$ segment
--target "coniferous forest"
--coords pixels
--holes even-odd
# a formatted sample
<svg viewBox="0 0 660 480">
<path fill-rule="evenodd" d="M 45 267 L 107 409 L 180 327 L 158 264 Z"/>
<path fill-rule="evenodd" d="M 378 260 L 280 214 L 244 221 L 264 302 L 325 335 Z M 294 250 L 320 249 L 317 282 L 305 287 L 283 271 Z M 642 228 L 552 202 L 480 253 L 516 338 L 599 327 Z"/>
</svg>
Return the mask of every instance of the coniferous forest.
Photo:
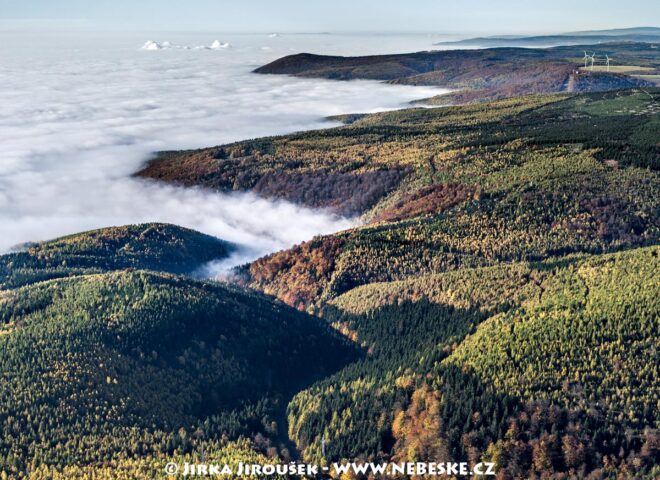
<svg viewBox="0 0 660 480">
<path fill-rule="evenodd" d="M 167 461 L 218 462 L 449 461 L 495 461 L 498 479 L 543 478 L 578 479 L 658 478 L 660 474 L 660 202 L 660 89 L 639 88 L 600 93 L 535 95 L 432 109 L 419 108 L 337 118 L 345 124 L 329 129 L 244 141 L 195 151 L 164 152 L 139 174 L 144 177 L 226 191 L 241 190 L 361 217 L 360 227 L 319 237 L 237 268 L 231 283 L 194 279 L 190 274 L 206 262 L 228 256 L 236 246 L 175 225 L 147 224 L 108 228 L 28 245 L 0 260 L 0 478 L 160 478 Z"/>
</svg>

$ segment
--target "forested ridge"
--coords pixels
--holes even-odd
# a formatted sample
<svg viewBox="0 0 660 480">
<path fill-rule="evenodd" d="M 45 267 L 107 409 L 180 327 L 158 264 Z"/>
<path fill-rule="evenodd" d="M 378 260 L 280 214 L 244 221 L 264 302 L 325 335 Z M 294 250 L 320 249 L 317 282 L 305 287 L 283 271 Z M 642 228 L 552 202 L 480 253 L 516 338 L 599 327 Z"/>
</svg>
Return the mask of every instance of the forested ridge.
<svg viewBox="0 0 660 480">
<path fill-rule="evenodd" d="M 530 96 L 472 105 L 342 116 L 342 127 L 248 141 L 193 151 L 164 153 L 141 173 L 146 177 L 225 190 L 244 190 L 361 216 L 362 226 L 308 241 L 237 268 L 233 286 L 184 277 L 204 262 L 226 256 L 233 245 L 173 225 L 153 224 L 103 229 L 23 247 L 23 251 L 0 257 L 0 463 L 6 475 L 21 478 L 153 478 L 168 461 L 286 461 L 298 455 L 305 461 L 495 461 L 499 479 L 544 478 L 657 478 L 660 474 L 658 331 L 660 327 L 659 89 L 635 89 L 604 93 Z"/>
<path fill-rule="evenodd" d="M 368 356 L 298 394 L 289 405 L 289 433 L 308 460 L 321 460 L 321 440 L 325 435 L 327 460 L 347 459 L 416 461 L 443 458 L 496 461 L 500 478 L 657 478 L 660 461 L 657 340 L 660 315 L 658 269 L 659 209 L 657 92 L 633 91 L 571 97 L 539 97 L 501 101 L 486 106 L 400 111 L 349 118 L 350 126 L 335 132 L 387 129 L 390 140 L 424 129 L 435 141 L 433 156 L 418 153 L 427 146 L 419 136 L 415 143 L 417 158 L 400 149 L 398 161 L 412 168 L 397 190 L 365 213 L 363 227 L 315 239 L 258 260 L 242 269 L 244 283 L 321 317 L 368 352 Z M 397 155 L 385 143 L 382 157 L 374 153 L 370 163 L 388 162 Z M 628 131 L 625 116 L 640 124 Z"/>
<path fill-rule="evenodd" d="M 200 186 L 223 191 L 251 191 L 270 198 L 280 198 L 312 207 L 325 207 L 346 215 L 376 215 L 408 194 L 418 194 L 418 211 L 407 214 L 435 213 L 445 197 L 480 193 L 466 187 L 478 187 L 496 192 L 498 186 L 507 187 L 516 181 L 519 186 L 541 176 L 557 176 L 568 171 L 584 175 L 619 166 L 633 165 L 654 170 L 659 169 L 657 136 L 660 88 L 577 95 L 535 95 L 461 107 L 421 108 L 356 116 L 346 115 L 335 118 L 350 123 L 341 127 L 245 141 L 197 150 L 162 152 L 139 172 L 138 176 L 190 186 Z M 431 185 L 446 185 L 447 193 L 417 190 Z M 419 195 L 424 195 L 428 201 L 424 207 Z"/>
<path fill-rule="evenodd" d="M 259 259 L 244 269 L 245 282 L 300 308 L 310 308 L 363 284 L 404 279 L 412 276 L 525 260 L 536 260 L 573 253 L 600 253 L 656 243 L 660 229 L 657 200 L 660 190 L 658 136 L 658 92 L 629 91 L 566 98 L 554 96 L 507 100 L 481 106 L 399 111 L 366 116 L 352 123 L 349 130 L 337 129 L 330 132 L 343 137 L 349 132 L 386 129 L 388 139 L 396 145 L 400 141 L 411 147 L 392 151 L 389 143 L 382 145 L 384 157 L 377 156 L 376 144 L 369 165 L 393 161 L 411 166 L 412 171 L 397 188 L 364 214 L 366 225 L 352 230 L 312 240 L 292 249 Z M 358 151 L 373 148 L 369 143 L 350 146 Z"/>
<path fill-rule="evenodd" d="M 319 314 L 368 351 L 369 357 L 298 394 L 289 405 L 289 431 L 309 459 L 320 459 L 320 440 L 326 436 L 326 450 L 332 458 L 392 459 L 410 461 L 431 461 L 442 458 L 497 461 L 500 478 L 526 478 L 550 474 L 566 478 L 655 478 L 658 459 L 658 386 L 657 338 L 659 331 L 658 247 L 647 247 L 608 255 L 591 255 L 462 270 L 394 282 L 372 284 L 359 287 L 336 298 L 322 308 Z"/>
<path fill-rule="evenodd" d="M 340 80 L 365 79 L 386 81 L 397 84 L 442 86 L 453 89 L 452 93 L 433 98 L 442 105 L 460 104 L 535 94 L 566 92 L 594 92 L 648 86 L 652 86 L 660 67 L 654 36 L 638 42 L 622 41 L 595 42 L 590 45 L 588 38 L 584 38 L 580 45 L 533 48 L 507 47 L 460 50 L 434 50 L 411 53 L 350 57 L 319 55 L 303 53 L 286 56 L 256 69 L 255 72 L 265 74 L 283 74 L 307 77 Z M 587 50 L 598 56 L 597 62 L 602 65 L 605 55 L 617 58 L 616 64 L 629 67 L 622 69 L 581 68 L 584 63 L 583 52 Z"/>
</svg>

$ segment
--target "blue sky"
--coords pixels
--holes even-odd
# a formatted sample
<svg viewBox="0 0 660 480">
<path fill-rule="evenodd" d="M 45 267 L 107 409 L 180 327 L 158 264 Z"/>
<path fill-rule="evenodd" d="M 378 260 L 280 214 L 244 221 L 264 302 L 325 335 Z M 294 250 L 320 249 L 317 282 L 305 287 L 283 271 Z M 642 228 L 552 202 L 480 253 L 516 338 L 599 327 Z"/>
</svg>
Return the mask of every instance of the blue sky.
<svg viewBox="0 0 660 480">
<path fill-rule="evenodd" d="M 37 0 L 0 0 L 0 29 L 47 28 L 152 31 L 177 30 L 208 30 L 232 32 L 320 32 L 421 32 L 444 33 L 544 33 L 635 26 L 660 26 L 660 2 L 656 0 L 553 0 L 549 1 L 521 0 L 331 0 Z"/>
</svg>

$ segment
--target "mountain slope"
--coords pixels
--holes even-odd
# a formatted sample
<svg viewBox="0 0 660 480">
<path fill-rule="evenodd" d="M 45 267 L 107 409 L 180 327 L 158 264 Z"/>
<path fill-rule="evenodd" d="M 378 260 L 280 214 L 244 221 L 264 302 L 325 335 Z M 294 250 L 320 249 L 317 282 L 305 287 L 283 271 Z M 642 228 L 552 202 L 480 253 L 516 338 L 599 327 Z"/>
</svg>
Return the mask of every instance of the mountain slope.
<svg viewBox="0 0 660 480">
<path fill-rule="evenodd" d="M 229 244 L 186 229 L 168 225 L 150 224 L 106 229 L 75 235 L 33 246 L 27 253 L 0 256 L 15 284 L 20 280 L 25 286 L 0 290 L 0 458 L 3 471 L 12 476 L 29 474 L 31 478 L 65 478 L 70 475 L 91 478 L 123 472 L 130 478 L 155 478 L 168 462 L 201 461 L 208 455 L 223 463 L 290 458 L 280 412 L 290 395 L 359 356 L 358 350 L 325 323 L 264 296 L 228 285 L 197 281 L 184 277 L 136 268 L 190 271 L 196 263 L 226 252 Z M 30 267 L 19 274 L 12 269 L 18 259 Z M 46 281 L 47 276 L 67 276 Z"/>
<path fill-rule="evenodd" d="M 277 151 L 304 152 L 310 169 L 324 158 L 365 159 L 360 167 L 392 164 L 411 168 L 404 180 L 365 214 L 368 224 L 346 232 L 319 237 L 288 250 L 259 259 L 241 270 L 245 284 L 320 316 L 368 351 L 370 355 L 297 394 L 289 405 L 289 434 L 309 461 L 321 461 L 321 441 L 326 437 L 326 459 L 466 460 L 494 459 L 503 478 L 612 476 L 655 478 L 660 457 L 657 412 L 658 374 L 654 356 L 660 310 L 657 278 L 660 232 L 657 133 L 657 89 L 567 97 L 533 97 L 458 108 L 422 109 L 346 117 L 352 124 L 335 130 L 253 142 L 270 147 L 270 154 L 256 159 L 278 159 Z M 390 143 L 371 149 L 386 136 Z"/>
<path fill-rule="evenodd" d="M 269 198 L 280 198 L 312 207 L 330 208 L 344 215 L 379 216 L 383 219 L 402 218 L 400 202 L 417 202 L 416 212 L 407 212 L 407 217 L 422 213 L 427 200 L 431 210 L 468 198 L 484 188 L 492 191 L 511 174 L 522 188 L 525 177 L 551 174 L 555 168 L 557 176 L 568 169 L 588 175 L 594 170 L 605 172 L 617 166 L 632 165 L 657 169 L 660 164 L 657 141 L 659 89 L 644 89 L 631 91 L 571 96 L 554 95 L 526 97 L 476 105 L 430 109 L 413 109 L 362 116 L 342 116 L 337 118 L 351 123 L 342 127 L 246 141 L 199 150 L 162 153 L 137 174 L 142 177 L 189 186 L 199 186 L 220 190 L 249 190 Z M 445 185 L 444 190 L 422 190 L 430 185 Z M 627 169 L 623 174 L 609 172 L 616 178 L 632 174 Z"/>
<path fill-rule="evenodd" d="M 660 461 L 657 351 L 660 250 L 658 88 L 580 95 L 539 95 L 464 106 L 341 116 L 346 125 L 332 129 L 245 141 L 196 151 L 164 152 L 140 174 L 149 178 L 227 190 L 245 190 L 361 216 L 365 224 L 352 230 L 321 236 L 238 269 L 238 282 L 278 299 L 236 286 L 203 282 L 165 272 L 185 273 L 232 247 L 196 232 L 165 225 L 129 226 L 84 233 L 31 247 L 25 252 L 1 257 L 0 324 L 0 463 L 11 475 L 38 478 L 157 477 L 166 462 L 289 461 L 291 440 L 305 461 L 365 460 L 497 462 L 499 478 L 658 478 Z"/>
<path fill-rule="evenodd" d="M 289 406 L 289 431 L 308 459 L 320 460 L 320 438 L 332 439 L 325 446 L 329 458 L 395 459 L 399 461 L 434 461 L 440 458 L 475 462 L 485 459 L 496 461 L 500 478 L 529 478 L 535 475 L 578 475 L 597 470 L 602 475 L 621 474 L 651 479 L 659 456 L 657 431 L 658 365 L 652 360 L 657 345 L 660 287 L 654 274 L 660 266 L 658 246 L 614 254 L 576 257 L 533 263 L 508 264 L 359 287 L 338 297 L 321 309 L 321 314 L 347 335 L 370 350 L 369 359 L 349 366 L 297 395 Z"/>
<path fill-rule="evenodd" d="M 2 389 L 0 408 L 4 417 L 0 455 L 13 472 L 29 470 L 32 462 L 57 466 L 98 464 L 104 461 L 145 457 L 165 457 L 215 445 L 224 437 L 235 440 L 242 436 L 253 438 L 258 432 L 277 441 L 277 431 L 272 425 L 278 402 L 291 392 L 339 367 L 355 353 L 342 340 L 319 321 L 261 297 L 226 286 L 201 283 L 161 274 L 136 271 L 80 276 L 72 279 L 54 280 L 2 293 L 0 308 L 2 323 L 0 366 Z"/>
<path fill-rule="evenodd" d="M 655 199 L 660 195 L 660 178 L 655 170 L 659 156 L 657 144 L 657 104 L 655 98 L 641 91 L 572 97 L 498 102 L 483 110 L 476 106 L 430 110 L 413 110 L 371 115 L 358 119 L 348 128 L 335 130 L 333 137 L 354 133 L 356 140 L 388 132 L 389 144 L 372 151 L 369 143 L 349 147 L 356 158 L 362 151 L 373 154 L 368 164 L 408 165 L 412 170 L 393 193 L 385 197 L 365 216 L 373 221 L 359 228 L 320 238 L 258 260 L 243 270 L 245 283 L 301 308 L 317 305 L 362 284 L 394 280 L 450 270 L 491 265 L 504 262 L 546 258 L 574 252 L 597 253 L 656 243 L 660 234 L 660 220 Z"/>
</svg>

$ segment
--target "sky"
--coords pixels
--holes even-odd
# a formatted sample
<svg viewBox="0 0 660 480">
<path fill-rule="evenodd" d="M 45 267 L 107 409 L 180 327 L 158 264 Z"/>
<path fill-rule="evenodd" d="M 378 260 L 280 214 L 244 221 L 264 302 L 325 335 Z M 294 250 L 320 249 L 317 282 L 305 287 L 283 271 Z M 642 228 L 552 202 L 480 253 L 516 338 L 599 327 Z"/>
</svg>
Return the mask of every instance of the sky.
<svg viewBox="0 0 660 480">
<path fill-rule="evenodd" d="M 578 30 L 660 25 L 660 2 L 656 0 L 450 0 L 185 0 L 0 0 L 0 30 L 33 29 L 167 31 L 274 32 L 398 32 L 499 34 L 512 33 L 557 33 Z"/>
</svg>

